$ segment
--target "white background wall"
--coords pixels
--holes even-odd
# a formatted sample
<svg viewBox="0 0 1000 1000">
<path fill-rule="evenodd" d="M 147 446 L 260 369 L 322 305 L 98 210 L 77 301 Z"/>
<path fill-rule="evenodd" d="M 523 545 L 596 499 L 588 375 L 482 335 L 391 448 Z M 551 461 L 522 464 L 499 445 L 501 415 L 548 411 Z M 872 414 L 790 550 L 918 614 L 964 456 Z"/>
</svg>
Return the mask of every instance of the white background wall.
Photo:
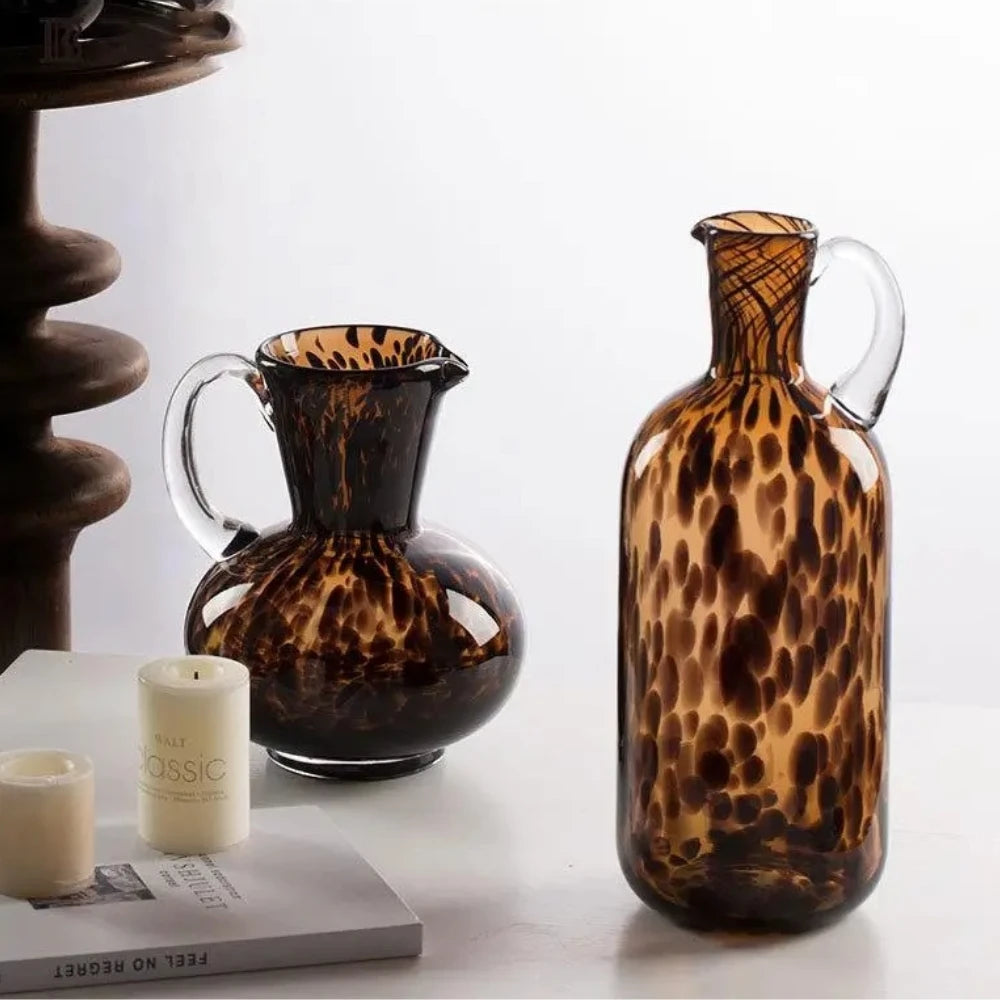
<svg viewBox="0 0 1000 1000">
<path fill-rule="evenodd" d="M 182 90 L 120 105 L 47 113 L 43 124 L 41 190 L 48 218 L 111 238 L 125 259 L 121 280 L 98 298 L 57 312 L 133 332 L 148 346 L 153 372 L 142 391 L 107 408 L 59 420 L 59 432 L 107 444 L 127 459 L 135 479 L 131 501 L 118 515 L 83 532 L 74 559 L 74 644 L 78 649 L 156 653 L 180 649 L 185 601 L 208 563 L 173 515 L 160 474 L 159 429 L 169 390 L 188 364 L 209 352 L 252 349 L 268 334 L 318 322 L 394 322 L 428 328 L 470 361 L 474 374 L 444 405 L 424 493 L 424 515 L 469 536 L 502 565 L 522 595 L 531 641 L 521 698 L 544 676 L 614 704 L 619 474 L 632 432 L 656 401 L 705 369 L 710 336 L 703 250 L 686 235 L 696 219 L 724 209 L 763 208 L 808 216 L 825 236 L 851 234 L 877 247 L 895 268 L 908 305 L 908 345 L 879 433 L 890 463 L 895 498 L 893 690 L 896 696 L 1000 703 L 993 625 L 1000 556 L 995 527 L 998 208 L 995 192 L 1000 160 L 992 112 L 997 80 L 996 17 L 986 3 L 945 14 L 939 2 L 630 2 L 570 0 L 241 0 L 233 8 L 248 41 L 218 75 Z M 259 524 L 279 520 L 287 508 L 277 454 L 247 392 L 236 385 L 213 392 L 202 408 L 199 447 L 209 488 L 221 506 Z M 811 299 L 805 346 L 811 373 L 828 382 L 862 351 L 871 309 L 858 279 L 840 272 L 826 277 Z"/>
</svg>

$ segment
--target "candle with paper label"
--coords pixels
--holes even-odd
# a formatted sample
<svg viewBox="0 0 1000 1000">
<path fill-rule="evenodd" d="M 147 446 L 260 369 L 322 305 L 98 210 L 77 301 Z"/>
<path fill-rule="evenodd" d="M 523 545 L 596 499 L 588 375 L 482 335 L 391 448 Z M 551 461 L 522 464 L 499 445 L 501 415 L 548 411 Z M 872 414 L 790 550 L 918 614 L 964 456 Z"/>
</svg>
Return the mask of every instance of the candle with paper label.
<svg viewBox="0 0 1000 1000">
<path fill-rule="evenodd" d="M 0 894 L 20 898 L 44 899 L 65 896 L 86 887 L 94 875 L 94 775 L 92 762 L 85 756 L 60 750 L 17 750 L 0 753 Z"/>
<path fill-rule="evenodd" d="M 249 676 L 247 669 L 236 661 L 212 656 L 185 656 L 154 661 L 139 670 L 139 775 L 138 779 L 139 833 L 149 845 L 167 854 L 190 855 L 217 852 L 243 841 L 249 834 Z"/>
</svg>

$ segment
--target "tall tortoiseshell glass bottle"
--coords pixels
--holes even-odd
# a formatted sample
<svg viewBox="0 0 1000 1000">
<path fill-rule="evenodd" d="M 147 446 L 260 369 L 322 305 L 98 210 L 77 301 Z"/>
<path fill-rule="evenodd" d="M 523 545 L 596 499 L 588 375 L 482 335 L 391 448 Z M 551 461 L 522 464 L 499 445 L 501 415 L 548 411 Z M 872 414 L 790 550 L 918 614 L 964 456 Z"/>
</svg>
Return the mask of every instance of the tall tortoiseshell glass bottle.
<svg viewBox="0 0 1000 1000">
<path fill-rule="evenodd" d="M 713 348 L 709 373 L 655 408 L 635 437 L 626 463 L 622 497 L 619 648 L 619 853 L 626 879 L 643 900 L 682 922 L 701 927 L 798 930 L 818 925 L 859 904 L 878 880 L 886 850 L 887 676 L 889 652 L 889 487 L 883 457 L 869 430 L 879 416 L 903 343 L 903 309 L 897 285 L 883 259 L 858 241 L 838 238 L 817 246 L 814 226 L 802 219 L 762 212 L 738 212 L 705 219 L 693 232 L 708 250 Z M 828 391 L 810 380 L 802 366 L 801 337 L 807 290 L 831 259 L 850 259 L 866 274 L 876 303 L 876 331 L 864 359 Z"/>
</svg>

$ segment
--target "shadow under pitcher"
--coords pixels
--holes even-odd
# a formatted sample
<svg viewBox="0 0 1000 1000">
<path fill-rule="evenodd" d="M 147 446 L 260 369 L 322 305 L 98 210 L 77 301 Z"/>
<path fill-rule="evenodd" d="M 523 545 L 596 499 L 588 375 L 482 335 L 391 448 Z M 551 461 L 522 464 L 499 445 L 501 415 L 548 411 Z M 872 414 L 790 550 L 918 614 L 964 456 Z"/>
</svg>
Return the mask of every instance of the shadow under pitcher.
<svg viewBox="0 0 1000 1000">
<path fill-rule="evenodd" d="M 803 930 L 823 924 L 859 904 L 879 880 L 886 852 L 887 680 L 889 653 L 889 486 L 883 456 L 870 430 L 879 415 L 902 349 L 904 321 L 899 288 L 884 261 L 864 244 L 840 237 L 818 245 L 815 227 L 804 219 L 764 212 L 735 212 L 703 220 L 692 232 L 708 249 L 713 354 L 708 374 L 658 405 L 633 440 L 624 471 L 620 544 L 617 838 L 622 871 L 639 898 L 682 923 L 704 929 Z M 864 358 L 828 390 L 811 381 L 802 367 L 801 335 L 808 288 L 833 260 L 848 260 L 864 273 L 875 301 L 875 332 Z"/>
<path fill-rule="evenodd" d="M 445 746 L 476 730 L 500 708 L 516 683 L 524 648 L 521 611 L 508 582 L 484 557 L 445 531 L 420 525 L 417 508 L 429 442 L 441 396 L 469 373 L 466 364 L 429 334 L 401 327 L 341 326 L 298 330 L 270 338 L 257 351 L 255 363 L 236 355 L 213 355 L 195 364 L 181 380 L 169 402 L 164 427 L 163 458 L 168 487 L 178 515 L 215 563 L 197 587 L 188 609 L 184 634 L 188 651 L 229 657 L 245 664 L 251 673 L 251 736 L 283 767 L 309 776 L 354 779 L 387 778 L 412 773 L 437 761 Z M 291 522 L 263 532 L 215 510 L 200 485 L 193 454 L 193 416 L 200 391 L 219 377 L 235 377 L 253 389 L 269 425 L 276 431 L 292 507 Z"/>
</svg>

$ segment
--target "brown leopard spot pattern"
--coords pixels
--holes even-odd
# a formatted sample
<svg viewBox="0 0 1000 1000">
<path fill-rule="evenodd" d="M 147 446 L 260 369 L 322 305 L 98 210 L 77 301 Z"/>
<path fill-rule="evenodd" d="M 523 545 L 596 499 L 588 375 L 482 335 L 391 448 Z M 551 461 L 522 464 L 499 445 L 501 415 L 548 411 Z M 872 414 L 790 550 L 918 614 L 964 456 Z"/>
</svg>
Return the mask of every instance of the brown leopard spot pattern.
<svg viewBox="0 0 1000 1000">
<path fill-rule="evenodd" d="M 239 658 L 251 671 L 253 740 L 276 750 L 325 759 L 391 758 L 421 753 L 449 744 L 479 727 L 499 709 L 515 684 L 523 646 L 520 612 L 504 580 L 472 550 L 439 531 L 424 529 L 407 537 L 376 534 L 324 538 L 281 532 L 265 537 L 210 572 L 194 596 L 188 618 L 187 643 L 189 650 Z M 231 610 L 214 617 L 216 606 L 235 590 L 241 597 Z M 468 601 L 482 609 L 470 621 Z"/>
<path fill-rule="evenodd" d="M 287 334 L 267 342 L 256 355 L 271 405 L 292 506 L 292 522 L 252 540 L 208 572 L 191 599 L 185 624 L 188 650 L 231 657 L 247 664 L 251 675 L 251 726 L 253 740 L 279 752 L 328 761 L 378 761 L 431 753 L 476 729 L 499 709 L 516 683 L 524 648 L 521 614 L 510 585 L 483 557 L 445 532 L 420 526 L 417 507 L 427 450 L 441 393 L 468 373 L 464 363 L 427 334 L 384 327 L 327 327 Z"/>
<path fill-rule="evenodd" d="M 688 923 L 805 927 L 863 898 L 879 874 L 885 849 L 886 673 L 888 657 L 888 497 L 883 460 L 872 438 L 830 405 L 829 397 L 806 378 L 798 361 L 802 311 L 815 242 L 803 220 L 739 213 L 738 225 L 760 230 L 748 234 L 717 219 L 708 238 L 715 347 L 711 375 L 655 409 L 638 434 L 624 476 L 620 595 L 620 725 L 619 846 L 625 873 L 640 896 Z"/>
</svg>

